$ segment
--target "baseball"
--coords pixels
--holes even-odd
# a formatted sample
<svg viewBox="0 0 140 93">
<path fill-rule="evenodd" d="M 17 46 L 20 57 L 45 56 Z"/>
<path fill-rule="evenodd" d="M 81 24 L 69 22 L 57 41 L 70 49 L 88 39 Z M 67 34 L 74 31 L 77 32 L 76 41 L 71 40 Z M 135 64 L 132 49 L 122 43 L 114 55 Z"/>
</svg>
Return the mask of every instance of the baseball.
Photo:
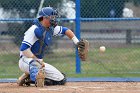
<svg viewBox="0 0 140 93">
<path fill-rule="evenodd" d="M 105 46 L 100 46 L 100 50 L 99 48 L 100 52 L 105 52 L 106 49 Z"/>
</svg>

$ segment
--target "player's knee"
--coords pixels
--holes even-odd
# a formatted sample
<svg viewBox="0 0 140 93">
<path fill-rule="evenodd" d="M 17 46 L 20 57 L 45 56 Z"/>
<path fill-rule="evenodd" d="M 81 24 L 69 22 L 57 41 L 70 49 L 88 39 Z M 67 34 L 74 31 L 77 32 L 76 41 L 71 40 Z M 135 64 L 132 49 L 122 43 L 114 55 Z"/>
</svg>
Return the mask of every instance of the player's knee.
<svg viewBox="0 0 140 93">
<path fill-rule="evenodd" d="M 62 73 L 64 77 L 62 80 L 58 81 L 53 80 L 46 78 L 45 79 L 45 85 L 65 85 L 66 81 L 67 81 L 66 76 L 64 73 Z"/>
<path fill-rule="evenodd" d="M 62 86 L 63 85 L 66 83 L 67 79 L 65 74 L 63 73 L 62 73 L 64 77 L 64 79 L 60 81 Z"/>
<path fill-rule="evenodd" d="M 65 85 L 66 81 L 66 78 L 65 78 L 59 82 L 61 86 L 62 85 Z"/>
<path fill-rule="evenodd" d="M 58 85 L 65 85 L 67 78 L 66 80 L 66 75 L 63 73 L 62 73 L 64 77 L 61 81 L 54 82 Z"/>
</svg>

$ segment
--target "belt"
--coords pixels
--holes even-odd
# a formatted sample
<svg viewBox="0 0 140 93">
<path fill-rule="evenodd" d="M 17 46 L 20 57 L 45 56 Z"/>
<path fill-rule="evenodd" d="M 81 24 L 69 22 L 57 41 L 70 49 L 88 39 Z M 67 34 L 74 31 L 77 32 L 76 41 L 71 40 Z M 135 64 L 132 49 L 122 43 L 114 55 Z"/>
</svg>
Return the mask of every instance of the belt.
<svg viewBox="0 0 140 93">
<path fill-rule="evenodd" d="M 24 56 L 22 55 L 19 57 L 22 58 Z"/>
<path fill-rule="evenodd" d="M 32 64 L 31 63 L 35 61 L 36 60 L 32 60 L 28 63 Z M 20 57 L 20 60 L 23 56 L 22 54 Z"/>
</svg>

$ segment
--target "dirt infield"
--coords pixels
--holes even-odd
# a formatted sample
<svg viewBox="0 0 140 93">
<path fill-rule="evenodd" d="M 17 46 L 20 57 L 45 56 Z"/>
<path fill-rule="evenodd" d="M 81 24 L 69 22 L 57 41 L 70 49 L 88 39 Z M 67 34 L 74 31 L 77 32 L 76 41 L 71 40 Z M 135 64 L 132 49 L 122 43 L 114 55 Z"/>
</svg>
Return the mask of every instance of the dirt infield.
<svg viewBox="0 0 140 93">
<path fill-rule="evenodd" d="M 38 88 L 33 86 L 33 85 L 29 87 L 23 87 L 19 86 L 15 83 L 0 83 L 0 93 L 140 93 L 140 82 L 69 82 L 64 86 L 46 86 L 42 88 Z"/>
</svg>

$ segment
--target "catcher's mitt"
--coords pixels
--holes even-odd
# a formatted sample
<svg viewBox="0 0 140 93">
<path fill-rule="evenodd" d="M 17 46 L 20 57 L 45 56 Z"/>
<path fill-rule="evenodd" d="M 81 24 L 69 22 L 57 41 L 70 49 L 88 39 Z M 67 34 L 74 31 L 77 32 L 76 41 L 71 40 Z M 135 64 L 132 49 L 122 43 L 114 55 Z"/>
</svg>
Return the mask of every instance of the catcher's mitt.
<svg viewBox="0 0 140 93">
<path fill-rule="evenodd" d="M 35 86 L 38 87 L 44 87 L 45 74 L 45 69 L 39 69 L 39 70 L 36 77 Z"/>
<path fill-rule="evenodd" d="M 82 61 L 85 61 L 87 58 L 88 50 L 89 46 L 89 42 L 87 40 L 83 40 L 82 38 L 82 40 L 78 42 L 78 45 L 77 43 L 79 57 L 80 57 Z"/>
</svg>

